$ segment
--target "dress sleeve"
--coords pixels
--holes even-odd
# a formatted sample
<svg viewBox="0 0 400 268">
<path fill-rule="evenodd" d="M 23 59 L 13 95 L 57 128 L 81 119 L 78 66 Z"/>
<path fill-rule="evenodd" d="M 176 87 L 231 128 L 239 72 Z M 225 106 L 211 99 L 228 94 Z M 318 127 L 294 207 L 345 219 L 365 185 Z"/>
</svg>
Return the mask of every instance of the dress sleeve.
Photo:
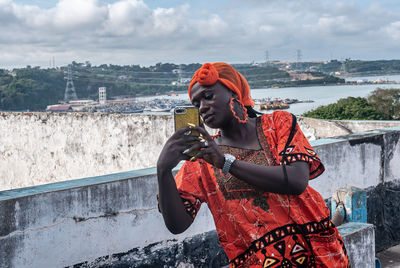
<svg viewBox="0 0 400 268">
<path fill-rule="evenodd" d="M 310 179 L 313 179 L 322 174 L 325 169 L 314 149 L 311 146 L 301 130 L 297 123 L 294 126 L 295 128 L 292 140 L 288 144 L 288 141 L 292 127 L 293 117 L 290 113 L 282 111 L 273 112 L 273 121 L 276 135 L 277 147 L 277 155 L 275 156 L 280 165 L 286 165 L 298 161 L 303 161 L 308 163 L 310 168 Z"/>
<path fill-rule="evenodd" d="M 175 177 L 175 182 L 179 193 L 188 214 L 194 219 L 204 200 L 203 188 L 201 182 L 200 162 L 198 161 L 194 162 L 186 161 L 182 166 Z M 158 200 L 158 194 L 157 197 Z"/>
</svg>

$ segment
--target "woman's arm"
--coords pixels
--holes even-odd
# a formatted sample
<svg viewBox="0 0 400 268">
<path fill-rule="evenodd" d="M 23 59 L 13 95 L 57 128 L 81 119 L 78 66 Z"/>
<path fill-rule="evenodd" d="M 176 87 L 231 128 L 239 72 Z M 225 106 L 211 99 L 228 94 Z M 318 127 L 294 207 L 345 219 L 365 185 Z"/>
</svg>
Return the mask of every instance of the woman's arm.
<svg viewBox="0 0 400 268">
<path fill-rule="evenodd" d="M 308 184 L 309 176 L 309 165 L 305 162 L 295 162 L 289 165 L 285 166 L 288 178 L 287 185 L 285 182 L 283 168 L 282 166 L 264 166 L 246 162 L 245 161 L 235 160 L 232 165 L 229 172 L 237 178 L 257 187 L 257 188 L 261 190 L 275 193 L 299 195 L 304 192 Z"/>
<path fill-rule="evenodd" d="M 176 234 L 184 232 L 191 224 L 193 220 L 186 211 L 184 205 L 180 196 L 171 170 L 182 160 L 189 160 L 188 156 L 182 153 L 188 146 L 188 142 L 195 142 L 200 140 L 196 137 L 184 135 L 184 133 L 190 130 L 188 126 L 177 131 L 168 139 L 161 152 L 157 162 L 157 172 L 159 191 L 159 201 L 160 209 L 164 219 L 166 226 L 172 233 Z"/>
<path fill-rule="evenodd" d="M 289 165 L 285 166 L 287 172 L 288 184 L 285 183 L 285 178 L 282 166 L 269 166 L 259 165 L 238 160 L 235 160 L 232 165 L 229 172 L 237 178 L 246 182 L 254 186 L 263 191 L 284 194 L 288 194 L 299 195 L 304 192 L 308 184 L 309 176 L 309 164 L 301 161 L 292 163 Z M 199 131 L 208 142 L 208 146 L 206 147 L 200 143 L 200 144 L 193 145 L 189 152 L 201 149 L 201 150 L 196 156 L 196 158 L 201 158 L 221 170 L 225 162 L 224 155 L 216 144 L 212 139 L 205 129 L 198 127 L 194 128 Z"/>
<path fill-rule="evenodd" d="M 193 220 L 186 211 L 181 198 L 178 192 L 171 170 L 165 169 L 161 167 L 157 167 L 157 171 L 159 190 L 159 201 L 160 209 L 164 219 L 166 226 L 170 232 L 174 234 L 178 234 L 184 232 L 191 224 Z"/>
</svg>

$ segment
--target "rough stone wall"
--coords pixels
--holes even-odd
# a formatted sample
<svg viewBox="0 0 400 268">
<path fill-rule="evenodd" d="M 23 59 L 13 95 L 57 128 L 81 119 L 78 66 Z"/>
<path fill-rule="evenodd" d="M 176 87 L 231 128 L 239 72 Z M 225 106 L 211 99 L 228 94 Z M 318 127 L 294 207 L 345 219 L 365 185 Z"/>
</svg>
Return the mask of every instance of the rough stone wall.
<svg viewBox="0 0 400 268">
<path fill-rule="evenodd" d="M 12 189 L 60 181 L 107 174 L 150 167 L 154 166 L 167 137 L 172 134 L 173 124 L 171 116 L 106 114 L 68 113 L 0 113 L 0 190 Z"/>
<path fill-rule="evenodd" d="M 17 113 L 1 112 L 0 120 L 0 190 L 11 189 L 80 178 L 114 173 L 150 167 L 154 167 L 163 145 L 167 139 L 173 132 L 173 121 L 171 115 L 113 114 L 63 113 Z M 395 125 L 400 125 L 400 121 L 369 121 L 365 122 L 357 121 L 329 121 L 300 117 L 298 123 L 308 139 L 312 140 L 334 136 L 343 135 L 357 131 L 373 129 L 378 127 L 387 127 Z"/>
<path fill-rule="evenodd" d="M 375 235 L 374 226 L 370 224 L 352 222 L 341 225 L 338 229 L 342 236 L 349 258 L 351 267 L 375 268 L 375 243 L 376 239 Z"/>
<path fill-rule="evenodd" d="M 371 187 L 367 189 L 367 212 L 368 222 L 374 224 L 376 237 L 376 251 L 384 250 L 395 245 L 399 244 L 400 240 L 400 180 L 396 180 L 389 182 L 382 183 L 375 187 Z"/>
<path fill-rule="evenodd" d="M 306 137 L 310 140 L 314 140 L 340 136 L 362 132 L 379 129 L 395 127 L 400 126 L 400 121 L 388 121 L 358 120 L 324 120 L 305 117 L 298 116 L 298 122 L 300 126 Z"/>
<path fill-rule="evenodd" d="M 229 267 L 229 261 L 224 251 L 219 243 L 216 231 L 214 230 L 185 239 L 177 244 L 176 240 L 165 241 L 158 243 L 154 243 L 143 248 L 137 248 L 121 253 L 113 254 L 109 256 L 100 257 L 93 261 L 89 262 L 88 261 L 73 265 L 72 268 L 89 268 L 106 267 L 111 268 L 126 267 L 135 268 L 133 267 L 148 268 L 214 268 Z"/>
<path fill-rule="evenodd" d="M 34 195 L 35 189 L 25 190 L 25 194 L 21 195 L 20 189 L 10 192 L 0 192 L 0 267 L 64 267 L 85 262 L 91 263 L 101 256 L 110 256 L 116 253 L 121 257 L 133 249 L 137 258 L 143 257 L 143 252 L 150 253 L 160 248 L 171 247 L 186 238 L 207 232 L 216 228 L 206 206 L 202 206 L 193 224 L 185 233 L 178 235 L 171 234 L 164 225 L 161 214 L 157 210 L 156 194 L 158 190 L 155 170 L 146 173 L 129 172 L 114 176 L 107 176 L 113 178 L 106 182 L 97 177 L 88 179 L 83 185 L 62 182 L 61 187 L 53 186 L 38 186 L 39 192 Z"/>
</svg>

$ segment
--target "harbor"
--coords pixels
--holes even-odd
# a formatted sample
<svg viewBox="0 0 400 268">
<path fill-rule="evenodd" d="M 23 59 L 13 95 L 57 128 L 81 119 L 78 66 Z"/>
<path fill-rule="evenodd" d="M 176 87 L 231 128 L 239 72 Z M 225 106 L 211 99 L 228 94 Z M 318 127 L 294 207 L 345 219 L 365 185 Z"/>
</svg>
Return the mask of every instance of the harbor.
<svg viewBox="0 0 400 268">
<path fill-rule="evenodd" d="M 323 105 L 327 105 L 333 103 L 342 98 L 351 97 L 367 97 L 370 93 L 378 88 L 398 88 L 398 84 L 400 80 L 400 75 L 386 75 L 388 76 L 356 77 L 348 78 L 349 84 L 343 85 L 317 86 L 292 87 L 280 88 L 256 88 L 252 90 L 252 96 L 254 100 L 256 109 L 262 112 L 267 113 L 277 110 L 286 110 L 291 113 L 299 115 Z M 74 100 L 64 103 L 53 105 L 49 105 L 46 110 L 52 112 L 77 112 L 100 113 L 123 113 L 128 114 L 141 113 L 150 114 L 171 113 L 176 106 L 181 106 L 192 105 L 186 92 L 170 92 L 164 95 L 150 96 L 143 96 L 134 98 L 124 97 L 116 97 L 108 99 L 99 92 L 99 100 Z M 395 81 L 391 83 L 377 84 L 373 83 L 351 83 L 351 81 Z"/>
<path fill-rule="evenodd" d="M 186 106 L 191 105 L 189 100 L 165 98 L 157 98 L 149 100 L 137 100 L 133 98 L 127 99 L 120 99 L 108 101 L 104 104 L 89 100 L 74 102 L 73 101 L 67 104 L 52 105 L 47 108 L 47 111 L 58 112 L 78 112 L 101 113 L 123 113 L 127 114 L 136 113 L 169 113 L 173 112 L 174 108 L 178 106 Z M 261 111 L 276 110 L 282 110 L 289 109 L 291 104 L 302 103 L 308 103 L 315 102 L 312 100 L 301 100 L 289 98 L 262 98 L 254 100 L 256 109 Z"/>
</svg>

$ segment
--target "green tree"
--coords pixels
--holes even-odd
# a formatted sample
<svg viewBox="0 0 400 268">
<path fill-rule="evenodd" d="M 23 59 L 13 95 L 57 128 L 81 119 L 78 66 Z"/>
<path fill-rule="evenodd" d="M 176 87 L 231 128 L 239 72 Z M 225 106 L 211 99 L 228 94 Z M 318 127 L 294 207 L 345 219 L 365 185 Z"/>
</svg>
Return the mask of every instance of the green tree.
<svg viewBox="0 0 400 268">
<path fill-rule="evenodd" d="M 347 97 L 339 100 L 335 103 L 324 106 L 321 106 L 313 110 L 303 114 L 303 116 L 315 118 L 334 120 L 377 120 L 390 119 L 383 114 L 375 110 L 368 102 L 365 98 L 359 97 Z"/>
<path fill-rule="evenodd" d="M 385 89 L 379 88 L 374 91 L 368 96 L 368 101 L 371 106 L 377 111 L 383 114 L 388 118 L 397 120 L 400 119 L 400 89 Z"/>
</svg>

